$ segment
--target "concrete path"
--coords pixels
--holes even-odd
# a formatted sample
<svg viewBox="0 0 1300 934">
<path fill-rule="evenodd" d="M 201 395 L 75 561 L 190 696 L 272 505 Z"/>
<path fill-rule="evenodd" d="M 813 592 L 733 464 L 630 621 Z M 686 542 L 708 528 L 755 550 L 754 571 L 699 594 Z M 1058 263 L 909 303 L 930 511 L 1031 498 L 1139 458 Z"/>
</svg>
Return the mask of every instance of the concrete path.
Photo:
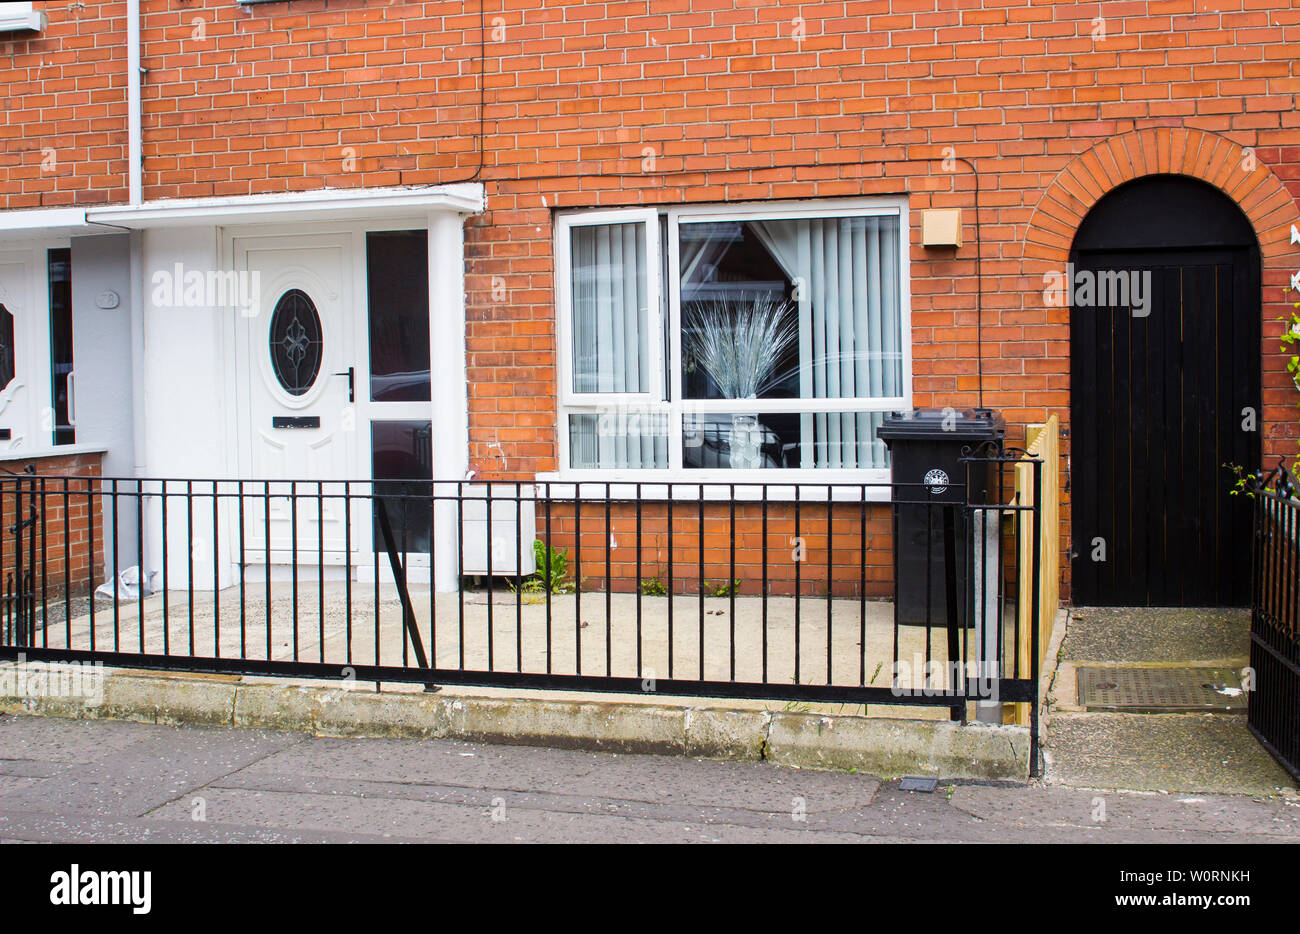
<svg viewBox="0 0 1300 934">
<path fill-rule="evenodd" d="M 911 793 L 867 775 L 793 769 L 767 764 L 468 744 L 445 740 L 339 739 L 260 731 L 0 716 L 0 840 L 83 842 L 254 842 L 437 841 L 522 842 L 1289 842 L 1300 840 L 1300 802 L 1276 797 L 1264 800 L 1230 796 L 1105 793 L 1044 785 L 944 783 L 932 794 Z"/>
<path fill-rule="evenodd" d="M 1057 670 L 1051 683 L 1043 746 L 1047 781 L 1075 786 L 1197 793 L 1233 793 L 1265 796 L 1290 793 L 1296 784 L 1247 730 L 1245 717 L 1239 714 L 1171 713 L 1160 714 L 1089 712 L 1078 706 L 1076 671 L 1081 666 L 1154 667 L 1223 667 L 1239 669 L 1248 664 L 1249 612 L 1244 610 L 1165 608 L 1080 608 L 1070 612 Z"/>
<path fill-rule="evenodd" d="M 631 678 L 651 677 L 776 683 L 889 686 L 895 657 L 907 664 L 898 677 L 902 687 L 920 689 L 926 685 L 926 662 L 934 662 L 942 675 L 947 657 L 944 629 L 905 625 L 895 632 L 892 604 L 873 600 L 777 597 L 664 597 L 595 593 L 554 595 L 548 603 L 540 595 L 518 595 L 500 587 L 490 605 L 484 593 L 435 594 L 416 584 L 409 595 L 421 643 L 437 667 L 460 670 L 594 675 Z M 268 591 L 263 581 L 213 592 L 168 591 L 137 601 L 97 601 L 93 623 L 87 612 L 56 620 L 37 637 L 42 648 L 117 649 L 126 652 L 308 661 L 343 667 L 362 664 L 414 667 L 416 663 L 398 595 L 392 586 L 356 583 L 301 581 L 296 594 L 287 582 L 276 580 Z"/>
<path fill-rule="evenodd" d="M 1077 662 L 1091 661 L 1116 664 L 1139 663 L 1182 665 L 1188 660 L 1239 662 L 1244 665 L 1249 654 L 1249 610 L 1216 608 L 1110 608 L 1084 607 L 1071 610 L 1066 645 L 1067 658 Z"/>
</svg>

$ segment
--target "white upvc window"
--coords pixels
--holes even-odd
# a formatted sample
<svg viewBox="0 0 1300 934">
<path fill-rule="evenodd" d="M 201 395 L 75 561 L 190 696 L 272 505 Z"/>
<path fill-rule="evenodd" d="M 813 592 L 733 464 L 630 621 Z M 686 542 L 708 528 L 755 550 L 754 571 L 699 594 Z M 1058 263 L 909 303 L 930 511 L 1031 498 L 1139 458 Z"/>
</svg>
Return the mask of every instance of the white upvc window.
<svg viewBox="0 0 1300 934">
<path fill-rule="evenodd" d="M 875 433 L 885 413 L 911 406 L 911 377 L 906 202 L 901 198 L 709 206 L 587 212 L 559 215 L 556 228 L 559 395 L 560 476 L 571 479 L 652 481 L 881 480 L 888 478 L 888 452 Z"/>
</svg>

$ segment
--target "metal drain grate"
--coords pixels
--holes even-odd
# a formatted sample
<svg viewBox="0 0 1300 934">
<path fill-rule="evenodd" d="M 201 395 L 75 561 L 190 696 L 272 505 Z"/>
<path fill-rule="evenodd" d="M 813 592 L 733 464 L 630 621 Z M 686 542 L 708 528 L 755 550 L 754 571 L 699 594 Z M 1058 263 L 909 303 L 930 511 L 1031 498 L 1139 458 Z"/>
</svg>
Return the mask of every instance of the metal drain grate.
<svg viewBox="0 0 1300 934">
<path fill-rule="evenodd" d="M 932 793 L 936 790 L 937 784 L 937 779 L 933 778 L 923 777 L 907 776 L 902 779 L 900 785 L 900 790 L 914 792 Z"/>
<path fill-rule="evenodd" d="M 1077 670 L 1079 705 L 1090 710 L 1120 710 L 1136 712 L 1181 711 L 1245 711 L 1246 699 L 1238 673 L 1229 669 L 1195 668 L 1085 668 Z"/>
</svg>

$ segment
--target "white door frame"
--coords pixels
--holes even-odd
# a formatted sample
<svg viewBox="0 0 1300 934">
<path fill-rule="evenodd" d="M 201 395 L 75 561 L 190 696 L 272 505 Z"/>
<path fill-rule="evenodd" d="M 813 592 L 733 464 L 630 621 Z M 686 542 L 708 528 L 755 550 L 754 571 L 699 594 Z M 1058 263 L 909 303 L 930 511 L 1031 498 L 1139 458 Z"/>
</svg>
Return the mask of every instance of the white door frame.
<svg viewBox="0 0 1300 934">
<path fill-rule="evenodd" d="M 377 421 L 428 421 L 433 426 L 432 348 L 437 345 L 432 290 L 429 301 L 431 370 L 431 397 L 430 401 L 376 402 L 371 399 L 369 295 L 367 232 L 426 230 L 427 226 L 409 220 L 358 224 L 355 230 L 356 241 L 354 254 L 359 313 L 355 316 L 356 334 L 356 400 L 355 405 L 357 433 L 365 438 L 358 446 L 358 476 L 367 481 L 373 478 L 372 422 Z M 392 583 L 392 572 L 385 552 L 377 550 L 379 543 L 372 542 L 373 528 L 368 509 L 365 526 L 361 532 L 366 549 L 356 556 L 356 564 L 365 579 L 372 580 L 375 572 L 370 559 L 378 554 L 380 582 Z M 401 554 L 408 581 L 415 583 L 428 583 L 430 562 L 429 555 L 422 553 Z"/>
<path fill-rule="evenodd" d="M 354 327 L 355 415 L 359 437 L 353 447 L 353 479 L 369 483 L 371 471 L 370 418 L 430 420 L 432 426 L 433 478 L 437 495 L 449 496 L 468 471 L 468 407 L 465 314 L 463 213 L 437 210 L 425 216 L 313 223 L 307 231 L 302 225 L 274 224 L 221 228 L 218 240 L 223 268 L 234 268 L 236 239 L 285 236 L 343 235 L 351 239 L 352 322 Z M 370 403 L 369 352 L 365 233 L 384 230 L 428 230 L 428 252 L 431 382 L 431 402 Z M 256 349 L 245 346 L 239 308 L 228 307 L 228 333 L 236 357 L 231 368 L 236 402 L 231 426 L 240 447 L 239 472 L 246 480 L 252 457 L 243 450 L 251 442 L 251 423 L 245 393 L 238 384 L 238 372 L 246 371 Z M 432 571 L 438 591 L 453 591 L 459 586 L 455 503 L 439 502 L 434 509 L 436 567 Z M 353 560 L 372 554 L 369 509 L 364 517 L 353 515 Z"/>
<path fill-rule="evenodd" d="M 66 238 L 38 239 L 24 247 L 12 249 L 0 244 L 0 266 L 20 266 L 15 289 L 11 292 L 0 276 L 0 303 L 7 306 L 14 318 L 14 380 L 0 391 L 0 427 L 11 429 L 11 439 L 0 441 L 0 449 L 18 451 L 47 452 L 53 449 L 54 414 L 53 405 L 48 250 L 70 248 L 70 240 Z"/>
</svg>

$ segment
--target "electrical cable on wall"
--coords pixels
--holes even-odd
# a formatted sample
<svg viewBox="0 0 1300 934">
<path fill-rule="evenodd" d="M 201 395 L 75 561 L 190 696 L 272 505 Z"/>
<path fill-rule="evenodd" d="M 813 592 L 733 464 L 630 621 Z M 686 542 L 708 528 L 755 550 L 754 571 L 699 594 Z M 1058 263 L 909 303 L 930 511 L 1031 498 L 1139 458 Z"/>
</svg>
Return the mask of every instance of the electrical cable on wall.
<svg viewBox="0 0 1300 934">
<path fill-rule="evenodd" d="M 814 161 L 769 166 L 767 170 L 824 167 L 850 167 L 883 166 L 918 162 L 951 161 L 964 163 L 970 171 L 974 188 L 974 211 L 977 301 L 976 307 L 977 383 L 977 407 L 983 410 L 982 285 L 982 237 L 980 213 L 980 174 L 974 163 L 965 157 L 954 155 L 950 157 L 926 157 L 857 161 Z M 479 1 L 480 40 L 479 45 L 479 75 L 478 136 L 477 141 L 478 163 L 473 173 L 465 178 L 446 184 L 455 184 L 479 181 L 485 167 L 485 99 L 486 21 L 483 0 Z M 639 178 L 658 177 L 667 179 L 675 175 L 700 174 L 698 170 L 683 169 L 676 172 L 652 171 L 601 173 L 561 173 L 481 179 L 485 182 L 520 181 L 526 180 L 553 181 L 565 179 Z M 701 139 L 706 151 L 709 142 L 721 142 L 724 138 Z M 723 172 L 765 171 L 752 169 L 728 169 Z"/>
<path fill-rule="evenodd" d="M 974 197 L 977 301 L 976 310 L 977 378 L 977 407 L 983 409 L 982 296 L 982 237 L 980 217 L 980 186 L 978 169 L 971 161 L 963 157 L 953 157 L 964 164 L 970 169 L 974 185 Z M 677 172 L 562 173 L 558 174 L 517 176 L 513 178 L 487 178 L 484 182 L 495 182 L 533 180 L 552 181 L 566 179 L 642 178 L 653 176 L 669 178 L 675 175 L 699 174 L 698 171 L 682 170 Z M 795 163 L 769 167 L 775 169 L 821 167 L 861 167 L 873 165 L 880 166 L 911 162 L 940 161 L 939 157 L 920 157 L 909 159 L 872 160 L 863 162 L 852 161 Z M 764 171 L 769 169 L 732 169 L 727 171 Z M 723 199 L 722 203 L 734 203 Z"/>
</svg>

